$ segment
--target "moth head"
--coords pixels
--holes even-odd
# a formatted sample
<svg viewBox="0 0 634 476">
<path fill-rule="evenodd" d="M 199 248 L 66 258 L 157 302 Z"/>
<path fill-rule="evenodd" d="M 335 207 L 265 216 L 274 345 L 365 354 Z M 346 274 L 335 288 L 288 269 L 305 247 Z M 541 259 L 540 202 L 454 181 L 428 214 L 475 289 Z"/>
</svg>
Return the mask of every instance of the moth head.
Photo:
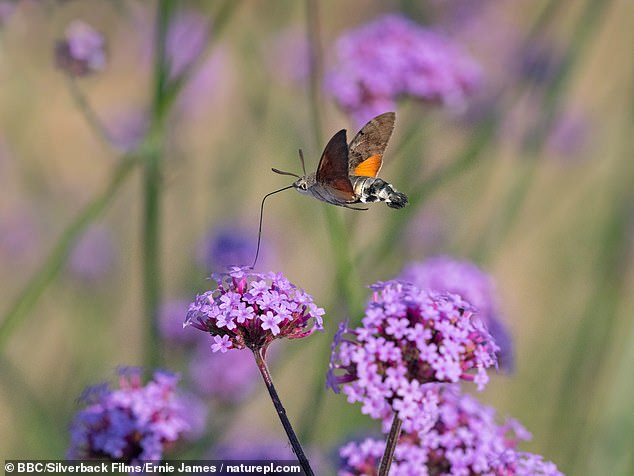
<svg viewBox="0 0 634 476">
<path fill-rule="evenodd" d="M 305 177 L 300 177 L 293 183 L 293 187 L 300 192 L 304 193 L 307 192 L 310 186 L 309 182 L 308 177 L 304 176 Z"/>
</svg>

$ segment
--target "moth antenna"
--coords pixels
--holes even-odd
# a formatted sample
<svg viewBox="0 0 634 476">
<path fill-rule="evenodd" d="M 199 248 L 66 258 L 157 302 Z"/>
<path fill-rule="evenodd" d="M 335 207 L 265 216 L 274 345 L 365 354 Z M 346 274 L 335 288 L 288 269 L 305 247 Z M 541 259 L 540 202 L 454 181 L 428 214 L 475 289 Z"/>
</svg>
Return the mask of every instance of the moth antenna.
<svg viewBox="0 0 634 476">
<path fill-rule="evenodd" d="M 274 168 L 271 169 L 271 170 L 276 173 L 282 175 L 286 175 L 293 176 L 299 178 L 300 178 L 300 176 L 294 173 L 290 172 L 282 171 L 278 169 Z"/>
<path fill-rule="evenodd" d="M 303 173 L 305 177 L 307 175 L 306 171 L 304 158 L 302 149 L 299 149 L 299 156 L 302 167 Z"/>
<path fill-rule="evenodd" d="M 293 187 L 293 185 L 290 185 L 266 194 L 263 198 L 261 203 L 260 210 L 259 224 L 258 233 L 258 237 L 255 257 L 253 263 L 249 268 L 254 269 L 258 259 L 259 255 L 261 241 L 261 237 L 263 218 L 263 211 L 265 200 L 270 196 Z"/>
</svg>

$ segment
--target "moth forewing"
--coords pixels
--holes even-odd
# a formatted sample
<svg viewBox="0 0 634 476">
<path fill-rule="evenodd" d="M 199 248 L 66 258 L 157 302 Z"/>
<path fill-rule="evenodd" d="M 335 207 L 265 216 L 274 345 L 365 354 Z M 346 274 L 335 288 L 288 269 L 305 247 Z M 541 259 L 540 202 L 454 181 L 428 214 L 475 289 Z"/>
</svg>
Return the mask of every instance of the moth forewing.
<svg viewBox="0 0 634 476">
<path fill-rule="evenodd" d="M 354 175 L 377 176 L 382 164 L 382 159 L 393 132 L 395 124 L 395 112 L 387 112 L 376 117 L 363 126 L 350 143 L 348 155 L 348 175 Z M 366 162 L 371 160 L 371 164 Z M 364 162 L 366 166 L 363 167 Z"/>
</svg>

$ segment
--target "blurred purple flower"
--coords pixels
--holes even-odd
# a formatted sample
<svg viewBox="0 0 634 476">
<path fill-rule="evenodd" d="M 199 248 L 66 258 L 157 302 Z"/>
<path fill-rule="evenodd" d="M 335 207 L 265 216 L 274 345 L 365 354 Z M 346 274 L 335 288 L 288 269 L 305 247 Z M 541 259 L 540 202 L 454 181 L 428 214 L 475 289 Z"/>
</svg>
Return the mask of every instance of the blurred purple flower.
<svg viewBox="0 0 634 476">
<path fill-rule="evenodd" d="M 8 18 L 12 15 L 17 5 L 17 1 L 13 0 L 0 0 L 0 27 L 3 27 Z"/>
<path fill-rule="evenodd" d="M 559 115 L 554 124 L 547 141 L 546 145 L 549 151 L 563 158 L 574 158 L 579 156 L 588 145 L 592 129 L 589 119 L 584 115 L 578 111 L 568 110 Z"/>
<path fill-rule="evenodd" d="M 344 110 L 351 114 L 360 125 L 380 113 L 395 109 L 395 102 L 399 97 L 407 96 L 426 101 L 440 103 L 453 109 L 463 109 L 467 98 L 481 84 L 482 74 L 479 65 L 447 37 L 438 32 L 422 27 L 401 15 L 386 15 L 371 23 L 343 35 L 337 42 L 339 66 L 326 76 L 326 88 Z"/>
<path fill-rule="evenodd" d="M 249 264 L 253 261 L 257 244 L 257 236 L 249 230 L 235 226 L 219 226 L 213 228 L 202 238 L 197 247 L 196 260 L 198 266 L 208 272 L 214 270 L 218 271 L 223 270 L 230 266 L 236 266 Z M 267 256 L 271 250 L 264 239 L 261 244 L 260 255 L 260 264 L 265 267 Z"/>
<path fill-rule="evenodd" d="M 158 318 L 159 330 L 162 338 L 169 343 L 180 346 L 188 346 L 202 341 L 200 333 L 193 332 L 189 329 L 183 328 L 183 322 L 188 311 L 189 301 L 182 299 L 169 300 L 162 304 L 159 310 Z"/>
<path fill-rule="evenodd" d="M 206 111 L 213 110 L 217 100 L 225 94 L 228 87 L 232 86 L 232 65 L 227 50 L 218 44 L 214 49 L 203 61 L 200 66 L 188 80 L 181 93 L 178 100 L 178 108 L 185 111 L 189 114 L 199 114 Z"/>
<path fill-rule="evenodd" d="M 253 356 L 251 352 L 245 350 L 221 354 L 209 352 L 209 345 L 199 345 L 193 355 L 189 367 L 189 373 L 196 390 L 204 396 L 212 397 L 221 401 L 234 403 L 247 397 L 259 381 L 259 372 L 253 361 Z"/>
<path fill-rule="evenodd" d="M 235 267 L 229 273 L 212 275 L 217 283 L 217 288 L 197 296 L 194 302 L 190 304 L 185 324 L 190 325 L 213 336 L 212 351 L 225 353 L 230 349 L 242 349 L 246 347 L 252 350 L 266 349 L 273 340 L 283 338 L 293 339 L 306 337 L 323 328 L 322 317 L 324 310 L 315 305 L 311 296 L 291 283 L 280 273 L 258 273 Z"/>
<path fill-rule="evenodd" d="M 146 112 L 136 109 L 120 111 L 113 114 L 106 122 L 106 127 L 109 140 L 114 147 L 121 152 L 126 153 L 134 151 L 140 144 L 147 132 L 149 127 L 149 119 Z"/>
<path fill-rule="evenodd" d="M 104 37 L 91 26 L 80 20 L 74 20 L 68 26 L 65 33 L 65 38 L 57 42 L 55 51 L 56 61 L 59 68 L 65 71 L 72 76 L 81 77 L 102 70 L 105 66 L 106 62 Z"/>
<path fill-rule="evenodd" d="M 547 42 L 534 42 L 520 46 L 514 55 L 517 62 L 516 69 L 516 73 L 519 78 L 530 81 L 538 85 L 544 85 L 550 83 L 553 79 L 559 75 L 563 64 L 563 55 L 555 45 Z"/>
<path fill-rule="evenodd" d="M 153 379 L 143 386 L 139 369 L 120 369 L 119 374 L 119 389 L 112 389 L 106 384 L 87 389 L 81 398 L 86 407 L 77 413 L 71 425 L 71 442 L 67 455 L 67 459 L 99 459 L 114 460 L 135 464 L 147 461 L 161 460 L 165 449 L 176 441 L 189 427 L 182 415 L 187 410 L 175 394 L 178 376 L 164 372 L 155 371 Z"/>
<path fill-rule="evenodd" d="M 439 408 L 438 417 L 430 431 L 424 434 L 403 433 L 396 448 L 394 461 L 389 474 L 394 476 L 455 475 L 475 475 L 486 474 L 494 476 L 528 475 L 544 475 L 561 476 L 554 464 L 544 462 L 540 456 L 517 452 L 516 447 L 520 441 L 530 439 L 530 434 L 515 420 L 509 419 L 500 426 L 496 421 L 496 413 L 493 408 L 483 405 L 470 395 L 460 394 L 458 386 L 450 385 L 439 388 Z M 352 442 L 342 447 L 339 454 L 342 460 L 339 476 L 359 476 L 374 473 L 385 448 L 385 442 L 369 438 L 360 443 Z"/>
<path fill-rule="evenodd" d="M 202 53 L 209 37 L 209 21 L 198 13 L 192 10 L 180 10 L 174 17 L 169 26 L 166 39 L 166 53 L 169 64 L 169 73 L 170 79 L 174 79 L 181 75 Z"/>
<path fill-rule="evenodd" d="M 186 423 L 187 429 L 182 432 L 183 438 L 189 441 L 194 441 L 200 438 L 205 432 L 207 428 L 207 422 L 209 415 L 209 407 L 203 400 L 193 393 L 188 392 L 178 393 L 178 399 L 182 410 L 180 415 Z"/>
<path fill-rule="evenodd" d="M 361 327 L 351 330 L 343 323 L 334 339 L 327 380 L 327 384 L 338 394 L 341 385 L 349 403 L 362 402 L 362 413 L 383 421 L 384 429 L 388 429 L 395 412 L 402 421 L 404 431 L 425 433 L 436 418 L 437 391 L 434 383 L 457 382 L 461 379 L 474 381 L 480 390 L 486 385 L 488 378 L 485 369 L 495 364 L 494 353 L 497 347 L 479 319 L 473 318 L 471 305 L 457 295 L 420 290 L 409 283 L 391 281 L 374 285 L 374 295 L 366 310 Z"/>
<path fill-rule="evenodd" d="M 102 278 L 110 272 L 114 266 L 116 254 L 116 250 L 112 234 L 106 227 L 99 225 L 93 225 L 86 231 L 76 244 L 71 253 L 69 259 L 69 270 L 78 280 L 93 282 Z"/>
<path fill-rule="evenodd" d="M 33 256 L 41 244 L 42 240 L 41 234 L 41 230 L 34 212 L 31 208 L 22 205 L 11 210 L 7 216 L 2 218 L 0 222 L 0 251 L 4 255 L 3 259 L 14 261 L 18 263 Z"/>
<path fill-rule="evenodd" d="M 448 292 L 460 295 L 475 307 L 479 316 L 500 349 L 498 356 L 500 366 L 506 370 L 511 371 L 514 363 L 512 339 L 508 330 L 499 317 L 498 305 L 496 301 L 495 285 L 492 277 L 482 271 L 474 264 L 468 261 L 461 261 L 443 255 L 407 265 L 397 278 L 412 283 L 420 289 L 429 289 L 441 292 Z"/>
<path fill-rule="evenodd" d="M 265 54 L 268 58 L 267 65 L 272 76 L 280 83 L 285 84 L 301 83 L 306 81 L 310 73 L 309 54 L 309 47 L 305 33 L 297 29 L 291 29 L 278 33 L 267 42 Z"/>
</svg>

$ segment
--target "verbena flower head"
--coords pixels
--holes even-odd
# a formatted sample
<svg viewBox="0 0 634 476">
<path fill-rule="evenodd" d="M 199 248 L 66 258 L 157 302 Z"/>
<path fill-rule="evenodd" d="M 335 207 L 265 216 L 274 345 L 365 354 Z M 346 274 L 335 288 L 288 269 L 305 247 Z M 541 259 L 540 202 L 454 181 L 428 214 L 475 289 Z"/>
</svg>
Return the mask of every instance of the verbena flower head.
<svg viewBox="0 0 634 476">
<path fill-rule="evenodd" d="M 190 306 L 185 323 L 210 334 L 213 338 L 212 348 L 214 352 L 225 352 L 230 349 L 266 349 L 273 340 L 281 338 L 301 338 L 312 334 L 315 330 L 323 328 L 322 316 L 325 311 L 314 304 L 312 297 L 307 293 L 293 284 L 280 273 L 258 273 L 234 266 L 229 273 L 212 275 L 217 283 L 217 287 L 198 296 Z"/>
<path fill-rule="evenodd" d="M 494 354 L 497 348 L 481 321 L 474 316 L 471 305 L 457 295 L 421 290 L 409 283 L 391 281 L 375 285 L 373 298 L 367 307 L 361 327 L 351 330 L 344 323 L 335 337 L 327 380 L 327 384 L 337 393 L 341 384 L 350 403 L 363 402 L 362 412 L 383 421 L 384 427 L 389 424 L 395 412 L 403 422 L 403 431 L 424 431 L 435 418 L 437 391 L 433 383 L 457 382 L 462 379 L 476 381 L 479 390 L 489 381 L 485 369 L 495 364 Z"/>
<path fill-rule="evenodd" d="M 102 35 L 98 32 L 90 25 L 79 20 L 75 20 L 68 25 L 65 34 L 65 38 L 57 42 L 55 53 L 58 67 L 70 74 L 77 77 L 85 76 L 103 69 L 106 63 L 105 48 L 105 41 Z"/>
<path fill-rule="evenodd" d="M 405 96 L 461 109 L 467 97 L 481 82 L 481 68 L 446 36 L 423 27 L 400 15 L 386 15 L 373 22 L 346 33 L 337 41 L 338 66 L 326 77 L 326 88 L 342 108 L 353 116 L 360 125 L 380 113 L 395 109 L 395 100 Z"/>
<path fill-rule="evenodd" d="M 161 460 L 164 450 L 178 439 L 189 427 L 183 416 L 185 409 L 175 392 L 178 376 L 169 373 L 157 371 L 147 385 L 142 385 L 139 369 L 123 369 L 119 371 L 120 382 L 119 389 L 110 389 L 107 384 L 89 388 L 80 399 L 87 407 L 77 413 L 71 425 L 71 442 L 67 455 L 67 459 L 104 459 L 133 463 Z"/>
<path fill-rule="evenodd" d="M 516 447 L 520 441 L 530 439 L 530 434 L 516 420 L 508 419 L 502 424 L 496 423 L 496 410 L 482 404 L 472 396 L 461 394 L 455 385 L 442 386 L 438 394 L 439 402 L 438 418 L 426 434 L 403 433 L 396 448 L 390 475 L 399 476 L 489 475 L 493 476 L 530 475 L 561 475 L 553 463 L 544 462 L 540 456 L 519 452 Z M 352 442 L 340 448 L 341 466 L 339 476 L 373 475 L 385 448 L 385 442 L 369 438 L 360 443 Z"/>
<path fill-rule="evenodd" d="M 500 320 L 494 281 L 492 277 L 480 269 L 472 262 L 459 260 L 445 256 L 431 258 L 421 262 L 416 262 L 408 265 L 397 278 L 412 283 L 419 288 L 452 293 L 460 295 L 475 307 L 478 315 L 485 325 L 496 343 L 500 348 L 498 359 L 501 366 L 509 371 L 513 365 L 513 348 L 510 334 L 504 323 Z"/>
</svg>

